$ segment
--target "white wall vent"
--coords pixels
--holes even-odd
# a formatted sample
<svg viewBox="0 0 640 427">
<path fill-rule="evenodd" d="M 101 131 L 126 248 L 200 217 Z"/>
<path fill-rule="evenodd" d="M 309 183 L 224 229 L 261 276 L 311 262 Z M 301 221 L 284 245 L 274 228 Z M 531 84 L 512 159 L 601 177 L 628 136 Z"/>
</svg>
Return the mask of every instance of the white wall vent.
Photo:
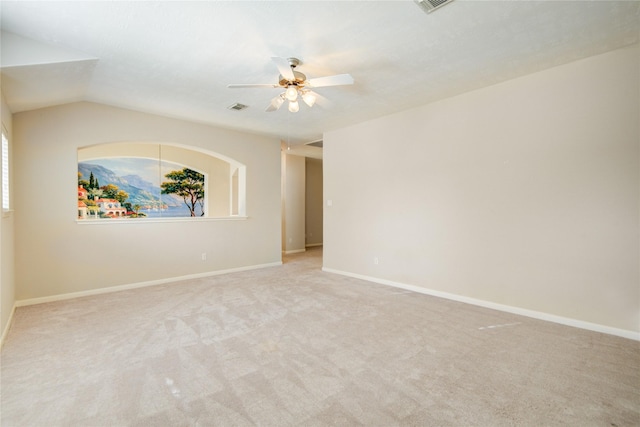
<svg viewBox="0 0 640 427">
<path fill-rule="evenodd" d="M 228 109 L 233 110 L 239 111 L 244 109 L 248 108 L 248 106 L 240 103 L 236 103 L 228 107 Z"/>
<path fill-rule="evenodd" d="M 454 1 L 452 0 L 414 0 L 426 13 L 430 13 L 439 8 Z"/>
</svg>

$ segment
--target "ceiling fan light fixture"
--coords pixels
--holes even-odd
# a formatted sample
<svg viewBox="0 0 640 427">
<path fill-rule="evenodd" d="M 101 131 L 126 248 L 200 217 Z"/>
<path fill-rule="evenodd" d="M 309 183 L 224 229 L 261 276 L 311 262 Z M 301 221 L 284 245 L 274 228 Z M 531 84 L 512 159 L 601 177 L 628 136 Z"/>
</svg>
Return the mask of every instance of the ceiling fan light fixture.
<svg viewBox="0 0 640 427">
<path fill-rule="evenodd" d="M 299 111 L 299 103 L 296 101 L 290 101 L 289 104 L 288 108 L 290 112 L 294 113 Z"/>
<path fill-rule="evenodd" d="M 311 107 L 315 104 L 316 100 L 316 96 L 312 93 L 307 91 L 308 92 L 303 92 L 302 97 L 303 101 L 310 107 Z"/>
<path fill-rule="evenodd" d="M 287 99 L 291 102 L 296 101 L 297 99 L 298 94 L 297 87 L 294 85 L 289 85 L 286 90 L 285 95 Z"/>
</svg>

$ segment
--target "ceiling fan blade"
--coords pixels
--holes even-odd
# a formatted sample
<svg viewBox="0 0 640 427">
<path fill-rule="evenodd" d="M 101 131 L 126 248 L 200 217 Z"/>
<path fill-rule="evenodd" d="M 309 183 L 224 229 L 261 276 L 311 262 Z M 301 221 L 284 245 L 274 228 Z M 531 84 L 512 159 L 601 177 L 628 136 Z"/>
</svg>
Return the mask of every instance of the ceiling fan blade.
<svg viewBox="0 0 640 427">
<path fill-rule="evenodd" d="M 275 88 L 280 87 L 279 85 L 269 84 L 230 84 L 226 86 L 229 88 L 251 88 L 266 87 Z"/>
<path fill-rule="evenodd" d="M 332 107 L 332 102 L 325 97 L 315 92 L 309 91 L 311 93 L 316 97 L 316 100 L 315 105 L 318 105 L 324 109 L 328 109 Z"/>
<path fill-rule="evenodd" d="M 348 74 L 339 74 L 341 75 L 336 75 L 316 78 L 310 79 L 306 81 L 305 85 L 315 88 L 320 87 L 332 86 L 343 85 L 350 85 L 354 83 L 354 80 L 352 76 Z"/>
<path fill-rule="evenodd" d="M 279 71 L 282 76 L 289 81 L 295 81 L 296 79 L 290 64 L 287 58 L 275 57 L 270 58 L 273 60 Z"/>
<path fill-rule="evenodd" d="M 270 105 L 266 108 L 265 112 L 271 112 L 276 111 L 281 107 L 284 102 L 284 100 L 281 95 L 279 95 L 274 98 L 271 101 Z"/>
</svg>

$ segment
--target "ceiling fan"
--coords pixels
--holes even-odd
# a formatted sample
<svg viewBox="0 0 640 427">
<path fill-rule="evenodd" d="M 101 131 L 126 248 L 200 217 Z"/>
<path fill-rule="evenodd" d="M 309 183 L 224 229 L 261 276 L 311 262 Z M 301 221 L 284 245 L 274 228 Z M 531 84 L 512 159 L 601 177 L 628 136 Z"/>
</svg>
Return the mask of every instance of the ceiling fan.
<svg viewBox="0 0 640 427">
<path fill-rule="evenodd" d="M 270 104 L 265 111 L 270 112 L 278 110 L 283 104 L 285 100 L 289 101 L 288 108 L 290 112 L 295 112 L 299 111 L 298 96 L 310 107 L 312 107 L 319 95 L 309 89 L 314 88 L 342 85 L 349 85 L 354 83 L 353 77 L 348 74 L 342 74 L 309 79 L 302 73 L 294 69 L 302 63 L 298 58 L 291 58 L 271 57 L 280 73 L 277 84 L 229 84 L 227 88 L 253 88 L 260 87 L 281 88 L 286 90 L 272 99 Z"/>
</svg>

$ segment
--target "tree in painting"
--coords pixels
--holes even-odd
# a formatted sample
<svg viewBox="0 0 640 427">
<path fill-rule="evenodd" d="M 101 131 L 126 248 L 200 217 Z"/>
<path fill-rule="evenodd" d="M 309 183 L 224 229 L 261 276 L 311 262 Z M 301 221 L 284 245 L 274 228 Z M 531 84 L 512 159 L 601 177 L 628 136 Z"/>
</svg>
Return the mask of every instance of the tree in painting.
<svg viewBox="0 0 640 427">
<path fill-rule="evenodd" d="M 185 204 L 188 208 L 192 217 L 196 216 L 195 211 L 198 204 L 201 206 L 202 210 L 201 216 L 204 216 L 204 198 L 205 194 L 204 187 L 205 179 L 203 174 L 187 168 L 183 168 L 182 170 L 169 172 L 164 176 L 170 181 L 166 181 L 161 184 L 162 194 L 175 194 L 183 198 Z"/>
<path fill-rule="evenodd" d="M 100 189 L 104 192 L 102 194 L 108 198 L 117 200 L 123 205 L 129 196 L 129 194 L 124 191 L 119 189 L 119 187 L 113 184 L 108 184 Z"/>
</svg>

